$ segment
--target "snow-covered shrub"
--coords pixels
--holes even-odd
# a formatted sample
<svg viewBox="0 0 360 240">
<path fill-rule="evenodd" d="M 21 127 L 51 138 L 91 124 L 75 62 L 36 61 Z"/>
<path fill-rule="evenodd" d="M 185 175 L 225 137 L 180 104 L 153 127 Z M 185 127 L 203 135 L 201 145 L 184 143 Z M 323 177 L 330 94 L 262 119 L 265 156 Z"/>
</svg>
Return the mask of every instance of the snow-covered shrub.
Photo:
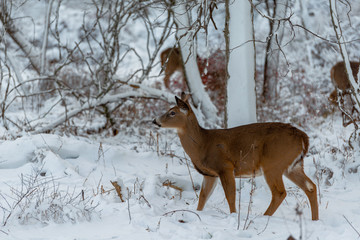
<svg viewBox="0 0 360 240">
<path fill-rule="evenodd" d="M 198 62 L 199 68 L 201 74 L 201 78 L 210 97 L 213 102 L 218 109 L 221 114 L 224 110 L 225 106 L 226 82 L 226 70 L 225 57 L 225 53 L 219 49 L 217 49 L 207 58 L 198 58 Z"/>
<path fill-rule="evenodd" d="M 4 205 L 0 206 L 3 210 L 3 220 L 2 224 L 5 225 L 10 221 L 18 221 L 22 224 L 31 224 L 38 223 L 47 224 L 52 222 L 57 223 L 63 223 L 70 222 L 74 223 L 84 221 L 90 221 L 94 218 L 100 217 L 100 213 L 98 209 L 97 210 L 98 204 L 94 199 L 93 194 L 89 191 L 75 188 L 71 189 L 67 188 L 64 189 L 58 182 L 58 180 L 50 177 L 41 177 L 41 171 L 37 171 L 29 175 L 21 175 L 19 187 L 14 187 L 10 186 L 11 194 L 0 194 L 7 204 L 7 206 Z"/>
</svg>

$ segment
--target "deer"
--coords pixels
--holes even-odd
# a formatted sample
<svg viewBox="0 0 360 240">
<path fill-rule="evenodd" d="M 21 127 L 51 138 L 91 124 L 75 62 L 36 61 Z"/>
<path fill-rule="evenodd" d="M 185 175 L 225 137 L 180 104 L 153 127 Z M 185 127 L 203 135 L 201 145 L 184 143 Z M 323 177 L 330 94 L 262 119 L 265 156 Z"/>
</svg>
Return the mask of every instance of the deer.
<svg viewBox="0 0 360 240">
<path fill-rule="evenodd" d="M 337 63 L 331 68 L 330 72 L 331 80 L 335 88 L 331 93 L 328 98 L 331 103 L 336 105 L 340 104 L 341 108 L 342 108 L 344 104 L 343 97 L 351 93 L 351 87 L 349 79 L 346 70 L 345 64 L 343 61 Z M 357 111 L 353 105 L 351 112 L 351 116 L 347 115 L 342 110 L 342 118 L 343 126 L 346 127 L 352 123 L 356 124 L 355 123 L 352 117 L 353 113 Z M 358 82 L 357 73 L 358 75 L 360 62 L 350 61 L 350 65 L 353 76 L 356 82 Z M 352 105 L 354 104 L 352 99 L 350 98 Z M 340 103 L 338 100 L 338 96 L 340 96 Z"/>
<path fill-rule="evenodd" d="M 331 103 L 336 104 L 337 104 L 338 98 L 338 90 L 341 90 L 342 94 L 342 95 L 349 94 L 351 88 L 349 80 L 347 74 L 346 69 L 344 61 L 336 63 L 331 69 L 330 72 L 331 80 L 335 88 L 331 93 L 328 98 Z M 358 81 L 357 76 L 359 69 L 360 62 L 350 61 L 350 64 L 353 76 L 356 82 Z"/>
<path fill-rule="evenodd" d="M 225 68 L 226 70 L 225 61 L 225 55 L 222 51 L 218 49 L 211 54 L 208 58 L 202 58 L 197 55 L 197 64 L 199 69 L 203 84 L 205 84 L 209 89 L 214 90 L 220 87 L 216 85 L 224 85 L 226 76 Z M 161 52 L 160 57 L 162 69 L 165 71 L 164 84 L 168 90 L 170 86 L 170 76 L 177 71 L 181 73 L 184 79 L 184 73 L 182 57 L 179 48 L 168 48 Z"/>
<path fill-rule="evenodd" d="M 178 48 L 168 48 L 163 51 L 160 53 L 161 65 L 162 67 L 165 71 L 164 83 L 166 88 L 169 89 L 170 87 L 170 78 L 173 73 L 177 71 L 180 71 L 183 75 L 183 64 L 181 54 Z"/>
<path fill-rule="evenodd" d="M 226 72 L 225 55 L 223 51 L 219 49 L 211 53 L 208 57 L 204 58 L 197 56 L 197 65 L 199 69 L 201 79 L 204 86 L 210 97 L 215 104 L 219 110 L 223 110 L 225 105 L 226 85 L 227 74 Z M 161 52 L 160 56 L 162 69 L 165 73 L 165 76 L 163 80 L 166 88 L 171 91 L 180 90 L 179 92 L 187 90 L 187 84 L 185 80 L 185 76 L 183 63 L 181 54 L 179 48 L 174 47 L 172 48 L 168 48 Z M 180 72 L 180 77 L 172 79 L 172 84 L 171 81 L 171 76 L 176 72 Z"/>
<path fill-rule="evenodd" d="M 245 178 L 263 175 L 271 191 L 272 199 L 264 215 L 272 216 L 286 197 L 286 192 L 282 177 L 284 175 L 304 191 L 310 203 L 312 220 L 319 220 L 317 196 L 317 187 L 304 172 L 304 159 L 309 147 L 309 137 L 302 131 L 288 124 L 275 122 L 249 124 L 227 129 L 206 129 L 201 127 L 189 103 L 189 95 L 182 93 L 181 98 L 175 97 L 176 105 L 170 109 L 164 114 L 154 119 L 153 123 L 159 127 L 176 129 L 182 146 L 186 153 L 190 157 L 194 167 L 203 177 L 197 209 L 201 212 L 213 191 L 219 177 L 231 213 L 236 212 L 235 202 L 236 196 L 236 189 L 235 178 Z"/>
</svg>

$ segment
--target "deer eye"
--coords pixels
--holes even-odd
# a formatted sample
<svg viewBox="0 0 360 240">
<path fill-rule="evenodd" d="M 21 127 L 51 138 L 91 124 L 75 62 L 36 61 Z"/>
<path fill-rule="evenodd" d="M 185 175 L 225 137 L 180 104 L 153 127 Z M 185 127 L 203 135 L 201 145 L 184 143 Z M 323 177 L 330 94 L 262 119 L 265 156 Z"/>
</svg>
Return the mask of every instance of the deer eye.
<svg viewBox="0 0 360 240">
<path fill-rule="evenodd" d="M 172 111 L 168 114 L 171 116 L 175 116 L 176 112 L 175 114 L 175 111 Z"/>
</svg>

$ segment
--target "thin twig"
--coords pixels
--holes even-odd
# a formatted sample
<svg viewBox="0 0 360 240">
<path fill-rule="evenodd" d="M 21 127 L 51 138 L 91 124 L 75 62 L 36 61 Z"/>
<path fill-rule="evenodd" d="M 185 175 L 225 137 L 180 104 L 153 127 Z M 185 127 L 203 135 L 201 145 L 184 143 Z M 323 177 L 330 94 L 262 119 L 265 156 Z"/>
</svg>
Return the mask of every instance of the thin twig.
<svg viewBox="0 0 360 240">
<path fill-rule="evenodd" d="M 162 215 L 165 216 L 171 215 L 171 217 L 174 213 L 179 212 L 187 212 L 192 213 L 197 216 L 200 221 L 202 221 L 200 216 L 196 212 L 189 210 L 172 210 L 174 211 L 167 212 Z"/>
<path fill-rule="evenodd" d="M 151 208 L 151 204 L 149 202 L 144 196 L 145 195 L 142 195 L 138 198 L 140 199 L 138 200 L 143 199 L 149 208 Z"/>
<path fill-rule="evenodd" d="M 127 201 L 128 206 L 127 206 L 129 218 L 129 225 L 131 223 L 132 217 L 131 219 L 130 205 L 129 201 L 130 197 L 130 191 L 127 187 L 128 194 Z"/>
<path fill-rule="evenodd" d="M 256 235 L 261 235 L 267 228 L 269 223 L 270 217 L 269 215 L 268 218 L 268 219 L 266 224 L 263 230 Z"/>
<path fill-rule="evenodd" d="M 168 187 L 172 188 L 178 191 L 179 191 L 180 195 L 180 200 L 182 196 L 183 189 L 177 186 L 172 182 L 169 180 L 165 180 L 167 181 L 164 181 L 162 185 Z"/>
<path fill-rule="evenodd" d="M 343 216 L 348 223 L 352 228 L 358 235 L 360 238 L 360 233 L 351 223 L 346 217 L 344 214 Z"/>
<path fill-rule="evenodd" d="M 194 192 L 195 192 L 196 198 L 199 198 L 197 193 L 196 190 L 193 180 L 190 169 L 188 162 L 188 160 L 185 155 L 184 153 L 185 163 L 186 161 L 186 163 L 190 178 Z"/>
<path fill-rule="evenodd" d="M 250 196 L 248 208 L 247 214 L 244 225 L 243 230 L 247 229 L 246 228 L 247 221 L 248 221 L 251 209 L 252 199 L 254 191 L 254 175 L 256 174 L 254 174 L 251 179 L 251 187 Z"/>
<path fill-rule="evenodd" d="M 239 179 L 239 197 L 238 212 L 238 223 L 237 230 L 239 230 L 240 226 L 240 220 L 241 204 L 241 176 Z"/>
</svg>

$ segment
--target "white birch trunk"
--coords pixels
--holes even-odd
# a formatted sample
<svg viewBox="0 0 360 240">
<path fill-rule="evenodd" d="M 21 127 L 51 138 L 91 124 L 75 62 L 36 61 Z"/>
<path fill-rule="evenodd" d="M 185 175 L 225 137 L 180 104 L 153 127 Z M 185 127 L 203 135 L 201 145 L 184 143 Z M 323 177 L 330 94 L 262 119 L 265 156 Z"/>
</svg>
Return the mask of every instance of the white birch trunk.
<svg viewBox="0 0 360 240">
<path fill-rule="evenodd" d="M 238 0 L 236 1 L 230 2 L 230 20 L 229 24 L 230 46 L 230 54 L 228 67 L 229 77 L 227 85 L 227 127 L 232 127 L 256 122 L 256 101 L 254 71 L 255 62 L 254 55 L 254 50 L 252 29 L 251 12 L 251 4 L 246 0 Z"/>
<path fill-rule="evenodd" d="M 187 13 L 186 4 L 182 2 L 174 6 L 173 7 L 174 16 L 174 20 L 178 28 L 177 31 L 177 36 L 180 47 L 181 53 L 184 63 L 184 68 L 186 76 L 189 89 L 195 106 L 199 107 L 204 115 L 210 122 L 215 123 L 217 119 L 217 110 L 206 91 L 201 79 L 199 70 L 197 65 L 196 54 L 196 50 L 195 45 L 193 40 L 194 34 L 194 30 L 190 29 L 191 23 Z"/>
</svg>

